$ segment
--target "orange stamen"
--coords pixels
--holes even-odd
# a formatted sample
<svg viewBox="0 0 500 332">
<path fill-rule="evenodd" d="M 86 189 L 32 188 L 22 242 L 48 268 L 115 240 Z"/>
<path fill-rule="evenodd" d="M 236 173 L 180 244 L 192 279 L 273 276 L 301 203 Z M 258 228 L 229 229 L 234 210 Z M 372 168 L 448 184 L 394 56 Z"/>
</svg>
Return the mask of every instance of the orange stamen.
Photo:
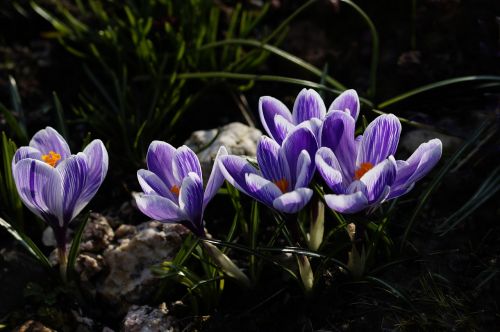
<svg viewBox="0 0 500 332">
<path fill-rule="evenodd" d="M 55 167 L 57 163 L 61 158 L 61 155 L 53 151 L 49 151 L 49 153 L 45 155 L 42 155 L 41 159 L 46 163 L 52 167 Z"/>
<path fill-rule="evenodd" d="M 360 167 L 355 171 L 355 179 L 358 180 L 367 172 L 371 169 L 373 168 L 373 164 L 372 164 L 368 162 L 364 163 L 361 163 Z"/>
<path fill-rule="evenodd" d="M 180 190 L 180 188 L 176 185 L 175 185 L 169 190 L 177 196 L 179 196 Z"/>
<path fill-rule="evenodd" d="M 276 186 L 280 189 L 282 193 L 286 193 L 288 190 L 288 182 L 285 178 L 279 180 L 273 181 Z"/>
</svg>

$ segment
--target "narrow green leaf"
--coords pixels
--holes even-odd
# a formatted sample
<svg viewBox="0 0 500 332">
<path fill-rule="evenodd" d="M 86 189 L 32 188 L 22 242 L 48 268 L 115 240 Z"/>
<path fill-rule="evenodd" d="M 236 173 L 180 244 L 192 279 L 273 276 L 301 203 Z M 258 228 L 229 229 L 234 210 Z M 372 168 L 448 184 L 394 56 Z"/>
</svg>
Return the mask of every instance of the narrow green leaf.
<svg viewBox="0 0 500 332">
<path fill-rule="evenodd" d="M 67 275 L 70 276 L 73 272 L 77 257 L 79 252 L 81 240 L 82 238 L 83 232 L 88 221 L 90 216 L 90 210 L 82 217 L 80 222 L 77 228 L 72 241 L 68 256 L 67 271 Z"/>
<path fill-rule="evenodd" d="M 29 253 L 33 255 L 43 266 L 50 269 L 51 267 L 49 260 L 32 240 L 20 231 L 16 231 L 11 225 L 4 220 L 5 219 L 0 218 L 0 226 L 4 227 L 7 231 L 27 249 Z"/>
<path fill-rule="evenodd" d="M 440 170 L 426 190 L 423 194 L 418 201 L 418 204 L 408 222 L 403 235 L 401 243 L 401 251 L 406 244 L 407 239 L 413 227 L 413 225 L 420 211 L 425 204 L 444 176 L 451 168 L 453 165 L 466 150 L 476 142 L 476 141 L 489 125 L 489 121 L 485 121 L 475 132 L 462 146 L 448 161 Z"/>
<path fill-rule="evenodd" d="M 468 82 L 483 81 L 493 81 L 500 82 L 500 76 L 486 75 L 475 75 L 473 76 L 467 76 L 450 79 L 445 80 L 436 82 L 414 89 L 385 101 L 377 105 L 377 109 L 383 109 L 389 106 L 402 101 L 406 99 L 425 92 L 451 85 L 464 83 Z"/>
<path fill-rule="evenodd" d="M 279 57 L 300 67 L 321 78 L 324 78 L 325 82 L 329 84 L 335 88 L 341 90 L 346 90 L 346 87 L 340 83 L 330 76 L 325 74 L 323 71 L 298 57 L 269 44 L 266 44 L 257 40 L 245 39 L 226 39 L 228 40 L 219 41 L 203 45 L 198 50 L 203 50 L 212 48 L 217 47 L 224 47 L 227 45 L 241 45 L 250 46 L 262 49 L 267 51 Z M 320 85 L 324 85 L 322 82 Z"/>
</svg>

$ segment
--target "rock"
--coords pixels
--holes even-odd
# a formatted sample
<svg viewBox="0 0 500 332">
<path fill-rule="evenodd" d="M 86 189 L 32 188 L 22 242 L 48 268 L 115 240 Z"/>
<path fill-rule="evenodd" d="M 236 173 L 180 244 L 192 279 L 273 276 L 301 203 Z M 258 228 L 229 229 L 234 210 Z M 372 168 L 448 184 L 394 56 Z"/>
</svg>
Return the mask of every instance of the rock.
<svg viewBox="0 0 500 332">
<path fill-rule="evenodd" d="M 76 262 L 75 267 L 76 272 L 80 275 L 80 280 L 83 282 L 87 282 L 98 273 L 103 270 L 104 266 L 104 258 L 100 255 L 96 255 L 88 253 L 81 253 L 77 258 Z"/>
<path fill-rule="evenodd" d="M 102 254 L 109 272 L 97 286 L 97 292 L 108 304 L 117 306 L 117 312 L 126 309 L 129 304 L 139 303 L 150 297 L 159 281 L 151 272 L 150 267 L 163 261 L 173 259 L 188 232 L 186 228 L 177 224 L 165 224 L 155 221 L 138 224 L 136 233 L 130 238 L 114 239 L 120 243 L 110 247 Z"/>
<path fill-rule="evenodd" d="M 224 145 L 229 154 L 250 156 L 255 157 L 258 141 L 262 135 L 261 131 L 238 122 L 235 122 L 218 129 L 202 130 L 193 132 L 190 138 L 184 143 L 195 152 L 200 151 L 197 154 L 200 160 L 205 180 L 207 180 L 212 168 L 213 161 L 218 151 L 220 146 Z"/>
<path fill-rule="evenodd" d="M 42 235 L 42 242 L 45 246 L 50 247 L 56 247 L 57 245 L 52 227 L 46 227 Z"/>
<path fill-rule="evenodd" d="M 113 230 L 107 220 L 103 215 L 96 213 L 90 213 L 90 219 L 84 229 L 82 236 L 82 240 L 80 246 L 80 250 L 86 252 L 91 252 L 95 253 L 100 252 L 108 247 L 110 243 L 114 238 L 114 234 Z"/>
<path fill-rule="evenodd" d="M 38 321 L 30 320 L 20 326 L 14 329 L 13 332 L 54 332 L 57 331 L 47 327 Z"/>
<path fill-rule="evenodd" d="M 115 234 L 116 238 L 120 239 L 125 238 L 129 238 L 133 236 L 137 233 L 137 230 L 135 226 L 126 224 L 122 224 L 115 230 Z"/>
<path fill-rule="evenodd" d="M 452 136 L 445 135 L 431 130 L 423 129 L 418 129 L 409 132 L 405 134 L 402 138 L 400 142 L 400 146 L 405 149 L 411 154 L 417 149 L 419 145 L 428 141 L 435 138 L 439 138 L 443 144 L 443 152 L 448 153 L 455 151 L 462 143 L 462 139 Z"/>
<path fill-rule="evenodd" d="M 169 315 L 169 312 L 164 302 L 157 309 L 149 306 L 139 306 L 135 305 L 130 308 L 125 317 L 121 329 L 122 332 L 158 332 L 162 331 L 169 332 L 181 331 L 176 325 L 176 321 L 174 317 Z"/>
</svg>

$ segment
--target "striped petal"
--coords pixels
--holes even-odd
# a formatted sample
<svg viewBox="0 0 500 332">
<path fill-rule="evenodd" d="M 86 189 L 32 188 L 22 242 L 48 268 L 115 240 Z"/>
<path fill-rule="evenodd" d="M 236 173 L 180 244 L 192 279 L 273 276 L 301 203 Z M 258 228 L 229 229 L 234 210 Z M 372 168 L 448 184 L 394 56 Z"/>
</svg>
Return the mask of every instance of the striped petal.
<svg viewBox="0 0 500 332">
<path fill-rule="evenodd" d="M 311 89 L 302 89 L 298 95 L 295 101 L 293 108 L 292 114 L 293 122 L 297 125 L 305 121 L 315 118 L 319 119 L 323 119 L 326 113 L 326 107 L 321 97 L 315 90 Z"/>
<path fill-rule="evenodd" d="M 259 115 L 263 126 L 267 133 L 275 140 L 279 143 L 283 141 L 286 136 L 286 132 L 282 131 L 284 127 L 278 127 L 276 124 L 276 117 L 279 116 L 283 118 L 286 122 L 291 124 L 293 120 L 289 110 L 282 102 L 275 98 L 268 96 L 264 96 L 259 99 Z"/>
<path fill-rule="evenodd" d="M 271 181 L 278 181 L 283 179 L 290 182 L 290 174 L 289 167 L 283 153 L 280 153 L 280 145 L 273 140 L 265 136 L 263 136 L 259 141 L 257 148 L 257 159 L 260 170 L 263 176 L 267 179 Z"/>
<path fill-rule="evenodd" d="M 201 237 L 204 233 L 202 220 L 203 212 L 203 183 L 200 177 L 194 172 L 190 172 L 183 180 L 179 196 L 179 207 L 187 217 L 187 219 L 193 224 L 194 232 Z"/>
<path fill-rule="evenodd" d="M 325 195 L 324 198 L 327 205 L 333 210 L 341 213 L 345 213 L 350 214 L 358 212 L 368 207 L 368 201 L 363 192 L 359 191 L 351 194 L 347 194 L 335 195 L 336 194 Z"/>
<path fill-rule="evenodd" d="M 343 178 L 340 165 L 335 155 L 332 150 L 326 147 L 322 147 L 317 151 L 315 158 L 316 166 L 320 174 L 329 188 L 336 194 L 342 194 L 345 192 L 346 186 L 343 182 Z"/>
<path fill-rule="evenodd" d="M 306 206 L 310 200 L 312 196 L 313 192 L 310 188 L 299 188 L 295 190 L 281 195 L 274 200 L 272 206 L 277 210 L 281 212 L 288 213 L 296 213 Z"/>
<path fill-rule="evenodd" d="M 85 186 L 81 194 L 80 200 L 88 202 L 92 199 L 104 180 L 108 170 L 108 153 L 101 140 L 98 139 L 93 141 L 84 149 L 83 154 L 85 155 L 88 168 L 87 179 Z"/>
<path fill-rule="evenodd" d="M 153 141 L 149 146 L 146 158 L 147 164 L 148 169 L 152 172 L 159 176 L 168 188 L 170 189 L 175 186 L 180 186 L 180 181 L 183 179 L 178 179 L 174 177 L 173 170 L 173 161 L 176 150 L 174 147 L 167 143 L 162 141 Z"/>
<path fill-rule="evenodd" d="M 214 161 L 211 173 L 206 186 L 204 194 L 203 203 L 203 209 L 208 204 L 215 195 L 223 183 L 224 181 L 224 177 L 219 167 L 219 161 L 220 157 L 229 154 L 224 146 L 221 146 L 219 149 Z"/>
<path fill-rule="evenodd" d="M 219 160 L 219 167 L 225 179 L 238 190 L 243 192 L 249 195 L 249 190 L 245 178 L 246 174 L 258 174 L 257 170 L 247 161 L 243 158 L 238 156 L 229 155 L 225 156 L 221 156 Z"/>
<path fill-rule="evenodd" d="M 148 170 L 142 169 L 137 171 L 137 177 L 140 185 L 144 193 L 150 195 L 159 195 L 167 198 L 175 202 L 177 201 L 177 198 L 173 196 L 173 193 L 169 190 L 161 179 L 154 173 Z"/>
<path fill-rule="evenodd" d="M 42 161 L 31 159 L 23 159 L 16 163 L 13 169 L 13 177 L 20 197 L 24 204 L 35 214 L 41 218 L 53 227 L 58 227 L 62 221 L 62 213 L 63 209 L 62 200 L 62 184 L 60 175 L 55 169 Z"/>
<path fill-rule="evenodd" d="M 63 160 L 71 155 L 70 149 L 66 141 L 57 131 L 50 127 L 46 127 L 46 128 L 38 131 L 32 138 L 29 144 L 29 146 L 38 150 L 44 155 L 49 154 L 50 150 L 61 155 L 61 160 Z"/>
<path fill-rule="evenodd" d="M 80 197 L 86 185 L 87 179 L 88 168 L 85 155 L 80 153 L 77 155 L 71 156 L 63 160 L 56 168 L 57 172 L 59 172 L 62 181 L 63 197 L 63 223 L 67 224 L 87 205 L 91 198 L 85 198 L 81 199 Z"/>
<path fill-rule="evenodd" d="M 367 197 L 370 204 L 377 202 L 387 189 L 386 187 L 392 186 L 396 177 L 396 162 L 391 155 L 388 159 L 382 162 L 364 174 L 359 180 L 366 185 Z"/>
<path fill-rule="evenodd" d="M 18 162 L 23 159 L 29 158 L 39 160 L 41 160 L 42 155 L 39 150 L 35 148 L 27 146 L 23 146 L 18 149 L 15 153 L 12 160 L 12 168 L 14 168 L 14 165 Z"/>
<path fill-rule="evenodd" d="M 332 103 L 329 108 L 329 112 L 335 110 L 342 111 L 347 113 L 356 121 L 358 117 L 360 110 L 360 104 L 358 95 L 355 90 L 351 89 L 345 91 L 338 96 Z"/>
<path fill-rule="evenodd" d="M 358 154 L 356 163 L 358 166 L 364 163 L 369 163 L 373 165 L 376 165 L 390 156 L 395 154 L 396 152 L 400 137 L 401 131 L 401 124 L 398 118 L 392 114 L 385 114 L 378 117 L 372 122 L 368 126 L 365 131 L 363 136 Z"/>
<path fill-rule="evenodd" d="M 186 177 L 192 172 L 196 173 L 201 180 L 202 174 L 200 163 L 198 158 L 196 154 L 188 147 L 184 145 L 178 148 L 175 153 L 173 161 L 173 173 L 176 178 L 181 181 Z"/>
<path fill-rule="evenodd" d="M 137 206 L 142 213 L 146 215 L 155 220 L 167 222 L 175 222 L 184 220 L 187 218 L 179 206 L 170 200 L 164 197 L 156 195 L 150 195 L 142 193 L 134 194 L 134 198 L 136 202 Z"/>
<path fill-rule="evenodd" d="M 297 169 L 299 157 L 302 151 L 305 150 L 310 156 L 314 156 L 317 150 L 317 144 L 316 139 L 313 134 L 309 129 L 301 127 L 297 127 L 285 140 L 282 145 L 282 148 L 286 157 L 289 167 L 291 178 L 292 187 L 295 187 L 297 180 L 298 169 Z"/>
<path fill-rule="evenodd" d="M 356 157 L 356 145 L 354 137 L 355 123 L 353 118 L 345 112 L 335 111 L 331 111 L 323 122 L 321 130 L 320 142 L 322 147 L 329 147 L 338 159 L 342 173 L 344 179 L 352 179 L 354 176 L 354 172 Z"/>
<path fill-rule="evenodd" d="M 248 189 L 248 195 L 254 198 L 268 206 L 271 207 L 273 206 L 273 201 L 278 197 L 282 195 L 281 190 L 272 182 L 256 174 L 250 174 L 245 174 L 246 185 Z"/>
</svg>

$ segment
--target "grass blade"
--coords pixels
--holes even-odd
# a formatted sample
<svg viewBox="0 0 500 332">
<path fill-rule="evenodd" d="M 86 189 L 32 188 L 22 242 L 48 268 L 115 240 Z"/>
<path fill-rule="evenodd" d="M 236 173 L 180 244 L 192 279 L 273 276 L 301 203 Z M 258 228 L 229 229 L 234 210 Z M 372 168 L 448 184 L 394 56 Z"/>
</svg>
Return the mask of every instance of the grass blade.
<svg viewBox="0 0 500 332">
<path fill-rule="evenodd" d="M 427 189 L 420 198 L 418 204 L 413 213 L 405 229 L 402 240 L 400 250 L 402 251 L 406 243 L 409 234 L 412 229 L 417 216 L 422 208 L 425 204 L 444 176 L 451 168 L 453 165 L 459 158 L 470 146 L 472 146 L 489 125 L 489 121 L 485 121 L 476 131 L 469 140 L 464 143 L 463 145 L 442 168 Z"/>
<path fill-rule="evenodd" d="M 74 267 L 79 252 L 81 240 L 82 238 L 83 232 L 88 221 L 89 220 L 90 212 L 87 212 L 83 217 L 79 224 L 74 236 L 69 252 L 68 256 L 67 269 L 67 275 L 70 275 L 74 269 Z"/>
<path fill-rule="evenodd" d="M 486 75 L 475 75 L 473 76 L 467 76 L 444 80 L 430 84 L 414 89 L 402 94 L 385 101 L 376 106 L 379 109 L 383 109 L 389 106 L 402 101 L 406 99 L 425 92 L 451 85 L 469 82 L 480 81 L 493 81 L 500 82 L 500 76 Z"/>
<path fill-rule="evenodd" d="M 346 87 L 336 80 L 330 76 L 325 74 L 323 71 L 298 57 L 291 54 L 277 47 L 261 42 L 257 40 L 245 39 L 227 39 L 229 40 L 220 41 L 203 45 L 198 49 L 201 50 L 217 47 L 223 47 L 227 45 L 244 45 L 262 49 L 267 51 L 279 57 L 300 67 L 321 78 L 324 77 L 324 81 L 332 86 L 337 89 L 345 91 Z"/>
<path fill-rule="evenodd" d="M 7 222 L 4 219 L 0 218 L 0 225 L 4 228 L 17 240 L 45 267 L 50 269 L 51 267 L 50 263 L 48 259 L 33 241 L 23 233 L 19 231 L 17 231 Z"/>
</svg>

